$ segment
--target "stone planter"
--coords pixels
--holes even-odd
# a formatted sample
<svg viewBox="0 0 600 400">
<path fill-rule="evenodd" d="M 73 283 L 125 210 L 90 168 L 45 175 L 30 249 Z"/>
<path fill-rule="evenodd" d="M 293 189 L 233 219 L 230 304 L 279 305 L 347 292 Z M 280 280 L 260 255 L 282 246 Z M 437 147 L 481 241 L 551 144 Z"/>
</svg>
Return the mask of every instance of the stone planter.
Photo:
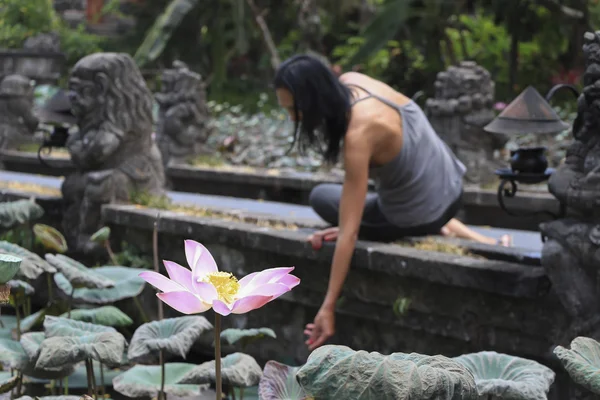
<svg viewBox="0 0 600 400">
<path fill-rule="evenodd" d="M 59 80 L 64 69 L 66 61 L 66 57 L 63 53 L 49 52 L 43 52 L 27 50 L 12 50 L 2 49 L 0 52 L 0 78 L 10 74 L 18 74 L 27 77 L 36 81 L 36 84 L 56 84 Z"/>
</svg>

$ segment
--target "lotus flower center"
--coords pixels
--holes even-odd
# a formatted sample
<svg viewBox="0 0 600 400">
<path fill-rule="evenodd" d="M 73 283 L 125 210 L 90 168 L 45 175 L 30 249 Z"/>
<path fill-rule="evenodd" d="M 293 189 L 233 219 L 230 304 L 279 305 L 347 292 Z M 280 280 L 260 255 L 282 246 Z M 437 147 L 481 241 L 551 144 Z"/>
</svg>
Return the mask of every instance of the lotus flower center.
<svg viewBox="0 0 600 400">
<path fill-rule="evenodd" d="M 219 300 L 223 301 L 227 304 L 231 304 L 233 303 L 238 292 L 240 286 L 236 277 L 232 273 L 220 271 L 208 274 L 203 280 L 213 285 L 217 292 Z"/>
</svg>

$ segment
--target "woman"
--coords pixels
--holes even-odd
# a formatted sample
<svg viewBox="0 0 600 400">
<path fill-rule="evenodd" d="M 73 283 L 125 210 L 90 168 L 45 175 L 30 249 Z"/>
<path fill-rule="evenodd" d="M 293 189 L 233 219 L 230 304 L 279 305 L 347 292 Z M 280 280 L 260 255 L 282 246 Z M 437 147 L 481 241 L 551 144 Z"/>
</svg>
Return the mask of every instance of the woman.
<svg viewBox="0 0 600 400">
<path fill-rule="evenodd" d="M 323 240 L 337 240 L 332 264 L 328 289 L 323 303 L 312 324 L 307 325 L 305 332 L 309 337 L 306 343 L 311 351 L 322 345 L 334 332 L 334 308 L 346 277 L 359 233 L 364 239 L 389 241 L 408 236 L 442 235 L 455 236 L 489 244 L 509 244 L 510 237 L 504 236 L 501 241 L 476 233 L 454 218 L 459 209 L 462 192 L 462 180 L 466 169 L 434 131 L 419 106 L 407 97 L 381 82 L 356 72 L 345 73 L 338 78 L 321 61 L 306 55 L 298 55 L 287 60 L 279 67 L 274 80 L 279 104 L 288 111 L 295 124 L 295 137 L 302 149 L 310 145 L 318 145 L 327 163 L 336 163 L 342 151 L 345 174 L 343 185 L 324 184 L 312 189 L 310 203 L 316 213 L 333 226 L 308 237 L 315 249 L 321 248 Z M 369 173 L 376 175 L 377 193 L 368 193 Z"/>
</svg>

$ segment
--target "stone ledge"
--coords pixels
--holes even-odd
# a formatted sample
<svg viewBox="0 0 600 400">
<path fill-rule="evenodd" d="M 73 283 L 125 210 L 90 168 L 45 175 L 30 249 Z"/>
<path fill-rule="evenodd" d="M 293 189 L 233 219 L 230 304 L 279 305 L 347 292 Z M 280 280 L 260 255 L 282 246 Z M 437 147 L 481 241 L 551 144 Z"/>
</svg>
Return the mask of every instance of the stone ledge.
<svg viewBox="0 0 600 400">
<path fill-rule="evenodd" d="M 421 250 L 403 246 L 360 241 L 357 245 L 352 267 L 385 273 L 394 276 L 415 278 L 434 283 L 471 289 L 514 297 L 525 297 L 534 298 L 547 294 L 549 287 L 543 268 L 502 261 L 482 259 Z M 160 211 L 159 232 L 195 238 L 200 241 L 218 241 L 229 246 L 260 250 L 296 258 L 302 260 L 329 263 L 333 254 L 334 244 L 327 244 L 319 251 L 314 251 L 306 240 L 307 231 L 278 230 L 263 228 L 247 223 L 226 221 L 213 218 L 197 217 L 166 211 Z M 148 209 L 127 205 L 111 205 L 103 207 L 103 217 L 106 224 L 152 231 L 158 210 Z"/>
</svg>

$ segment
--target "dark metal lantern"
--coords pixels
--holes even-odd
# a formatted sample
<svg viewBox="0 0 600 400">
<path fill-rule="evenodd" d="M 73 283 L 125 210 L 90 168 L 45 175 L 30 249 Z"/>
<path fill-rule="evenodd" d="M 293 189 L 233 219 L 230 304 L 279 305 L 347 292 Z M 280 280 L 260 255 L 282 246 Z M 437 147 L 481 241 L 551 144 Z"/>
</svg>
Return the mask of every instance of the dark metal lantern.
<svg viewBox="0 0 600 400">
<path fill-rule="evenodd" d="M 562 120 L 550 105 L 539 93 L 535 88 L 529 86 L 498 115 L 494 120 L 484 127 L 485 131 L 492 133 L 511 135 L 531 133 L 534 134 L 548 134 L 561 132 L 570 126 Z"/>
</svg>

